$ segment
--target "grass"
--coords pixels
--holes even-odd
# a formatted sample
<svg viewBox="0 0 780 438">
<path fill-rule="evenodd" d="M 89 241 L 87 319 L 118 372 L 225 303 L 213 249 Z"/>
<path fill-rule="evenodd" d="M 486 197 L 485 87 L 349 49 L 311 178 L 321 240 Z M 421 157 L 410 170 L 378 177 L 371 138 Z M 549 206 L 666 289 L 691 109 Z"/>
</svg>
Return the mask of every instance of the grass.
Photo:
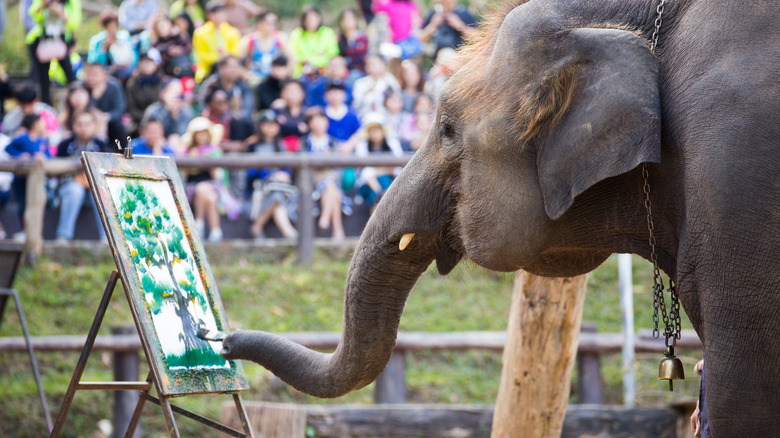
<svg viewBox="0 0 780 438">
<path fill-rule="evenodd" d="M 294 256 L 275 262 L 258 263 L 246 255 L 211 263 L 232 328 L 261 329 L 275 332 L 298 331 L 341 331 L 344 280 L 349 261 L 319 254 L 310 268 L 300 268 L 294 262 Z M 513 275 L 492 273 L 469 263 L 461 263 L 448 277 L 440 277 L 433 267 L 424 273 L 410 295 L 401 323 L 401 330 L 442 332 L 476 330 L 505 330 L 512 290 Z M 45 258 L 36 269 L 23 267 L 15 285 L 21 294 L 31 335 L 87 334 L 113 263 L 110 259 L 60 262 Z M 450 352 L 417 352 L 407 356 L 408 399 L 415 403 L 493 404 L 500 379 L 501 355 L 493 352 L 471 351 L 466 353 Z M 38 436 L 45 427 L 26 355 L 3 353 L 0 361 L 0 437 Z M 612 257 L 592 274 L 589 281 L 583 320 L 596 324 L 600 332 L 620 332 L 620 314 L 616 259 Z M 256 364 L 243 363 L 251 388 L 244 396 L 245 400 L 303 403 L 372 403 L 373 385 L 335 400 L 321 400 L 293 391 Z M 642 356 L 637 363 L 638 405 L 653 405 L 696 396 L 699 379 L 690 377 L 671 394 L 657 380 L 658 355 Z M 108 392 L 78 391 L 63 436 L 90 436 L 99 420 L 111 417 L 112 395 Z M 78 358 L 78 353 L 39 353 L 38 358 L 48 399 L 53 412 L 58 410 Z M 638 329 L 651 328 L 651 269 L 648 263 L 634 256 L 634 285 L 635 319 Z M 622 374 L 620 354 L 602 356 L 602 370 L 605 386 L 605 403 L 622 404 Z M 123 292 L 117 288 L 100 333 L 109 334 L 111 326 L 133 323 Z M 98 351 L 92 356 L 82 380 L 112 380 L 112 355 Z M 219 418 L 220 403 L 229 401 L 228 397 L 177 398 L 176 403 L 213 418 Z M 148 436 L 165 436 L 163 418 L 159 410 L 151 405 L 144 411 L 144 429 Z M 21 336 L 14 312 L 7 310 L 0 336 Z M 179 423 L 183 436 L 207 436 L 201 426 L 183 418 Z M 700 358 L 701 352 L 687 352 L 692 355 L 682 357 L 687 370 Z M 577 402 L 577 393 L 572 393 L 571 402 Z M 682 327 L 691 328 L 685 318 Z M 141 377 L 148 371 L 142 366 Z"/>
</svg>

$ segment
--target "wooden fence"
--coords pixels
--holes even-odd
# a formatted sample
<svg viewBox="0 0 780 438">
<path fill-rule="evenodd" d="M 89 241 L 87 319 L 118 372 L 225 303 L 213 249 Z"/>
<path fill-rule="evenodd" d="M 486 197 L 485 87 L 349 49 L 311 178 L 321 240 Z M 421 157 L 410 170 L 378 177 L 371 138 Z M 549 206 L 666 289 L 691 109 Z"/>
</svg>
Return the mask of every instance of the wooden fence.
<svg viewBox="0 0 780 438">
<path fill-rule="evenodd" d="M 280 154 L 259 155 L 254 154 L 234 154 L 216 158 L 179 157 L 175 159 L 178 167 L 183 169 L 223 167 L 230 169 L 269 168 L 290 168 L 296 171 L 296 185 L 300 191 L 299 202 L 299 218 L 312 218 L 314 209 L 312 194 L 314 190 L 313 175 L 315 170 L 327 168 L 361 167 L 370 166 L 404 166 L 411 159 L 412 155 L 406 155 L 398 157 L 387 154 L 376 154 L 364 157 L 332 155 Z M 26 175 L 28 179 L 27 192 L 27 205 L 25 215 L 26 249 L 28 262 L 35 263 L 42 252 L 44 211 L 46 207 L 45 176 L 53 176 L 77 173 L 83 169 L 80 160 L 73 158 L 64 158 L 42 161 L 0 161 L 0 172 L 11 172 L 17 175 Z M 297 244 L 299 264 L 310 265 L 313 258 L 315 229 L 313 220 L 299 220 L 298 228 L 299 234 Z"/>
</svg>

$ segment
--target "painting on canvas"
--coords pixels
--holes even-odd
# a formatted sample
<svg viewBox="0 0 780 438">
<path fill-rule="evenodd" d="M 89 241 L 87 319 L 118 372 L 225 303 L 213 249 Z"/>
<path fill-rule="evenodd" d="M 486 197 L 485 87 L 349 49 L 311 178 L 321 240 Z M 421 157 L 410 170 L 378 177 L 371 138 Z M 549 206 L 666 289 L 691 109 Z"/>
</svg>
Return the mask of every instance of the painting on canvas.
<svg viewBox="0 0 780 438">
<path fill-rule="evenodd" d="M 160 157 L 136 157 L 129 160 L 118 154 L 85 153 L 83 160 L 107 230 L 108 237 L 139 327 L 162 384 L 166 395 L 229 392 L 247 388 L 246 380 L 237 363 L 225 360 L 219 353 L 222 343 L 204 340 L 197 335 L 200 330 L 228 332 L 228 328 L 219 296 L 198 236 L 190 232 L 193 219 L 175 166 L 171 159 Z"/>
</svg>

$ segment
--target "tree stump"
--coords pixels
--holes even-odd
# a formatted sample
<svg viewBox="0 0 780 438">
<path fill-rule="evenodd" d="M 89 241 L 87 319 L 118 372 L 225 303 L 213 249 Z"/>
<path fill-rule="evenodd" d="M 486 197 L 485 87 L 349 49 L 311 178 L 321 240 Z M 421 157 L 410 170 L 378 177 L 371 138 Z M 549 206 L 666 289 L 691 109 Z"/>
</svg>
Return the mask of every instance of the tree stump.
<svg viewBox="0 0 780 438">
<path fill-rule="evenodd" d="M 509 318 L 507 343 L 503 355 L 503 371 L 493 421 L 491 438 L 520 437 L 557 437 L 561 436 L 571 382 L 571 373 L 576 357 L 582 313 L 588 275 L 569 278 L 544 278 L 520 271 L 516 274 L 514 291 Z"/>
</svg>

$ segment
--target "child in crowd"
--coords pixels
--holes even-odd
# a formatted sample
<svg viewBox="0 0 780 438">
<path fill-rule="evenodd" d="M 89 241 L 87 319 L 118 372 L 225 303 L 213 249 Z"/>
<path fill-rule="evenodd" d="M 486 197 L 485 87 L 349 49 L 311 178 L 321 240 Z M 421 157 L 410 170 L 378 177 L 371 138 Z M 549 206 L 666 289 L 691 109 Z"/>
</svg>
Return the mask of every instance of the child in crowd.
<svg viewBox="0 0 780 438">
<path fill-rule="evenodd" d="M 296 238 L 298 234 L 291 222 L 297 215 L 298 190 L 292 183 L 292 174 L 289 169 L 269 168 L 262 169 L 249 169 L 247 176 L 249 190 L 251 194 L 251 202 L 250 215 L 252 222 L 249 233 L 256 239 L 264 238 L 263 229 L 266 223 L 272 218 L 284 237 L 289 238 Z M 286 152 L 281 142 L 280 128 L 273 110 L 266 110 L 260 116 L 256 141 L 248 147 L 248 152 L 256 154 L 270 154 Z"/>
<path fill-rule="evenodd" d="M 189 36 L 186 35 L 186 29 L 180 29 L 168 16 L 161 16 L 154 22 L 151 46 L 159 54 L 161 70 L 167 75 L 179 78 L 190 78 L 194 77 L 193 65 L 191 56 L 192 46 Z"/>
<path fill-rule="evenodd" d="M 68 137 L 72 134 L 73 126 L 73 117 L 76 112 L 83 111 L 88 111 L 92 113 L 97 124 L 95 136 L 102 138 L 106 138 L 106 129 L 107 121 L 101 112 L 92 106 L 89 91 L 82 82 L 74 82 L 69 85 L 65 101 L 65 107 L 60 113 L 59 121 L 63 129 L 63 136 Z"/>
<path fill-rule="evenodd" d="M 23 85 L 16 91 L 15 96 L 17 103 L 17 107 L 8 112 L 3 119 L 2 130 L 6 135 L 13 137 L 23 128 L 22 124 L 23 119 L 26 115 L 37 114 L 43 119 L 46 130 L 46 135 L 52 143 L 57 142 L 61 139 L 60 125 L 54 108 L 47 104 L 39 101 L 37 92 L 34 87 L 27 85 Z M 51 149 L 50 154 L 55 153 Z"/>
<path fill-rule="evenodd" d="M 173 157 L 175 153 L 174 149 L 170 146 L 164 134 L 164 128 L 163 124 L 160 120 L 153 118 L 144 120 L 139 130 L 140 136 L 132 144 L 134 154 L 143 155 L 163 155 Z"/>
<path fill-rule="evenodd" d="M 280 98 L 282 85 L 290 78 L 290 71 L 288 58 L 285 56 L 279 56 L 273 59 L 269 76 L 260 82 L 255 89 L 255 94 L 256 110 L 261 111 L 266 109 L 270 109 L 273 103 Z"/>
<path fill-rule="evenodd" d="M 306 122 L 306 117 L 304 105 L 305 93 L 303 86 L 300 81 L 292 79 L 284 83 L 281 90 L 281 99 L 271 106 L 277 113 L 276 119 L 280 126 L 284 144 L 289 152 L 297 152 L 300 147 L 300 139 L 309 132 L 309 127 Z"/>
<path fill-rule="evenodd" d="M 117 15 L 109 11 L 104 11 L 99 15 L 99 20 L 104 30 L 95 35 L 90 39 L 87 59 L 87 63 L 96 63 L 105 66 L 110 73 L 124 82 L 130 77 L 138 61 L 138 55 L 133 46 L 130 33 L 124 29 L 120 29 Z"/>
<path fill-rule="evenodd" d="M 355 81 L 353 92 L 353 107 L 357 110 L 358 114 L 362 116 L 370 112 L 377 112 L 382 110 L 385 94 L 390 91 L 400 92 L 400 87 L 395 77 L 387 71 L 386 63 L 379 55 L 368 55 L 365 62 L 366 76 Z"/>
<path fill-rule="evenodd" d="M 385 119 L 384 125 L 387 127 L 387 135 L 393 139 L 400 140 L 401 133 L 404 128 L 404 122 L 408 115 L 404 110 L 404 103 L 401 93 L 391 92 L 386 95 L 384 102 L 383 115 Z M 408 150 L 409 143 L 401 140 L 401 145 L 404 150 Z"/>
<path fill-rule="evenodd" d="M 57 192 L 60 202 L 60 214 L 55 236 L 59 240 L 72 240 L 79 212 L 85 203 L 90 204 L 95 218 L 95 224 L 101 238 L 105 237 L 105 232 L 97 209 L 89 193 L 89 185 L 85 173 L 82 171 L 75 175 L 63 175 L 59 177 Z M 73 116 L 73 135 L 59 144 L 56 155 L 61 158 L 70 157 L 81 158 L 81 152 L 116 152 L 116 150 L 97 137 L 98 122 L 94 113 L 87 110 L 79 110 Z"/>
<path fill-rule="evenodd" d="M 22 126 L 24 132 L 11 141 L 6 147 L 6 153 L 12 158 L 25 161 L 32 160 L 42 160 L 50 157 L 48 140 L 46 136 L 46 130 L 42 117 L 34 113 L 25 115 L 22 120 Z M 17 201 L 19 222 L 23 224 L 24 215 L 26 204 L 26 176 L 15 175 L 11 188 L 13 194 Z M 17 238 L 22 238 L 23 234 L 14 237 Z"/>
<path fill-rule="evenodd" d="M 339 80 L 331 80 L 328 85 L 325 94 L 325 99 L 328 103 L 325 107 L 325 112 L 329 121 L 328 134 L 334 138 L 340 144 L 339 149 L 346 151 L 350 151 L 354 148 L 355 136 L 360 127 L 360 122 L 356 112 L 346 104 L 346 96 L 345 86 L 343 82 Z"/>
<path fill-rule="evenodd" d="M 352 87 L 346 82 L 350 73 L 347 67 L 346 60 L 341 56 L 335 56 L 329 60 L 323 75 L 313 80 L 308 82 L 306 89 L 306 98 L 305 103 L 307 107 L 316 106 L 324 107 L 326 103 L 324 95 L 328 84 L 332 81 L 342 81 L 346 94 L 346 104 L 349 105 L 352 99 Z"/>
<path fill-rule="evenodd" d="M 392 154 L 396 156 L 402 155 L 403 151 L 398 140 L 389 136 L 385 122 L 385 117 L 380 113 L 369 113 L 363 119 L 363 140 L 359 142 L 355 150 L 355 155 L 362 157 L 377 153 Z M 374 208 L 377 201 L 384 194 L 401 168 L 385 167 L 364 167 L 361 171 L 356 183 L 358 191 L 369 207 Z"/>
<path fill-rule="evenodd" d="M 205 224 L 209 225 L 208 242 L 220 242 L 223 238 L 223 234 L 220 224 L 220 209 L 224 209 L 228 219 L 235 220 L 240 212 L 240 203 L 232 195 L 228 189 L 225 170 L 221 168 L 191 169 L 182 171 L 187 197 L 192 204 L 196 223 L 196 230 L 201 236 L 205 236 Z M 192 157 L 218 157 L 222 155 L 222 151 L 219 146 L 222 135 L 222 130 L 220 125 L 212 123 L 204 117 L 196 117 L 190 123 L 182 141 L 185 148 L 184 155 Z"/>
<path fill-rule="evenodd" d="M 408 143 L 410 151 L 416 151 L 420 147 L 427 136 L 429 130 L 434 116 L 434 99 L 427 94 L 421 94 L 415 101 L 413 112 L 406 117 L 401 130 L 401 138 L 402 143 Z"/>
<path fill-rule="evenodd" d="M 343 193 L 341 188 L 342 182 L 338 170 L 332 169 L 330 170 L 320 170 L 315 173 L 315 190 L 313 195 L 315 199 L 320 201 L 320 213 L 318 224 L 319 229 L 326 230 L 332 227 L 332 238 L 342 240 L 345 236 L 342 219 L 342 203 Z M 336 142 L 328 133 L 328 119 L 324 112 L 319 107 L 313 107 L 307 113 L 307 122 L 309 126 L 310 132 L 305 139 L 305 150 L 309 153 L 316 154 L 333 153 L 337 151 Z"/>
</svg>

